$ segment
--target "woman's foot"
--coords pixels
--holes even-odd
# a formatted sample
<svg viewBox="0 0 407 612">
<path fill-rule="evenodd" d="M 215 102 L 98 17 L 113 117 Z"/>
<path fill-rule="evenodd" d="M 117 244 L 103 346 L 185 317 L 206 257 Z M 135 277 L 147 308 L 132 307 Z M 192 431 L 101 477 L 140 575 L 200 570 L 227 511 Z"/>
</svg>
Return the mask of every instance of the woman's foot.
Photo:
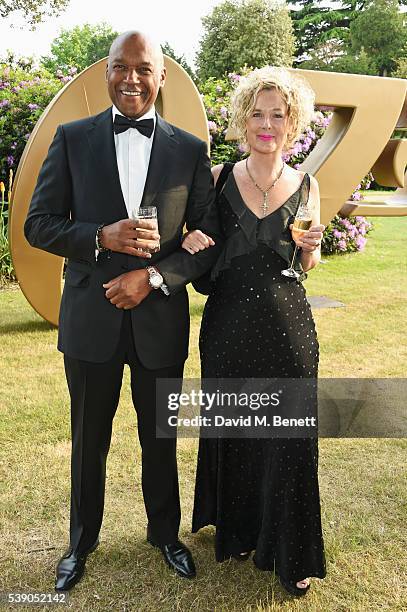
<svg viewBox="0 0 407 612">
<path fill-rule="evenodd" d="M 299 597 L 304 596 L 308 591 L 310 587 L 310 580 L 309 578 L 299 581 L 295 583 L 290 581 L 287 581 L 280 576 L 280 581 L 285 590 L 292 595 Z"/>
<path fill-rule="evenodd" d="M 238 554 L 232 555 L 235 560 L 240 561 L 246 561 L 250 556 L 250 551 L 246 552 L 243 552 Z"/>
<path fill-rule="evenodd" d="M 296 583 L 296 585 L 298 588 L 302 588 L 302 589 L 306 588 L 310 586 L 310 579 L 308 578 L 305 579 Z"/>
</svg>

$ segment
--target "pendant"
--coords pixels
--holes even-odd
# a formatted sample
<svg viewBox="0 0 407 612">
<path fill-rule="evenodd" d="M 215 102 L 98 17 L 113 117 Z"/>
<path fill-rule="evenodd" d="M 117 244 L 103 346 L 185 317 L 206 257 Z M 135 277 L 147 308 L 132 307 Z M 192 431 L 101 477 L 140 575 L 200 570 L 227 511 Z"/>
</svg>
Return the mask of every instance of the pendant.
<svg viewBox="0 0 407 612">
<path fill-rule="evenodd" d="M 264 200 L 262 206 L 263 217 L 266 216 L 269 206 L 268 207 L 267 198 L 268 192 L 264 192 Z"/>
</svg>

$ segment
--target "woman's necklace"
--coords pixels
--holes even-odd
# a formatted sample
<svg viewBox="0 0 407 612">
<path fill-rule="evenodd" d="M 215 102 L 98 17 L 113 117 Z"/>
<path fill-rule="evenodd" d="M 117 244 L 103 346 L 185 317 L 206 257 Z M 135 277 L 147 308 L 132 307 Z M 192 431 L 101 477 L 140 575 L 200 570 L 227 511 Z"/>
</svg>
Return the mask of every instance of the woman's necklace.
<svg viewBox="0 0 407 612">
<path fill-rule="evenodd" d="M 254 179 L 249 170 L 248 165 L 248 158 L 246 158 L 246 170 L 249 177 L 255 186 L 260 190 L 263 195 L 263 202 L 261 206 L 263 217 L 266 216 L 269 206 L 267 200 L 268 195 L 270 191 L 275 185 L 281 176 L 285 166 L 285 163 L 283 162 L 282 168 L 273 182 L 269 187 L 264 190 L 260 187 Z"/>
</svg>

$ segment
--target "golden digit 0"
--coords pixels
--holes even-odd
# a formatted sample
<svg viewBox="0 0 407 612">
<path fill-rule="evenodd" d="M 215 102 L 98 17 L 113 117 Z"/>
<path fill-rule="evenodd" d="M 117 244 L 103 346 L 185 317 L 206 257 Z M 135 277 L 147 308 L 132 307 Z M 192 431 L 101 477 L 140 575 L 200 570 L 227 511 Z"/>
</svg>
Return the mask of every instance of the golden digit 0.
<svg viewBox="0 0 407 612">
<path fill-rule="evenodd" d="M 29 205 L 40 169 L 58 125 L 64 123 L 96 114 L 106 109 L 111 103 L 107 91 L 105 80 L 106 58 L 94 64 L 84 71 L 62 89 L 47 108 L 38 122 L 27 144 L 19 165 L 14 185 L 11 209 L 11 251 L 16 274 L 23 293 L 31 305 L 43 318 L 56 325 L 58 321 L 62 284 L 63 258 L 45 252 L 31 247 L 24 237 L 23 228 Z M 171 58 L 165 57 L 165 64 L 167 71 L 167 80 L 165 86 L 161 91 L 156 104 L 157 111 L 168 121 L 194 134 L 209 143 L 209 135 L 205 110 L 198 91 L 187 73 Z"/>
<path fill-rule="evenodd" d="M 403 189 L 405 168 L 407 161 L 407 142 L 390 140 L 395 127 L 403 129 L 407 127 L 407 108 L 406 101 L 407 81 L 400 79 L 297 70 L 307 78 L 315 91 L 317 105 L 335 107 L 333 118 L 323 137 L 302 165 L 301 169 L 315 175 L 319 182 L 321 195 L 321 222 L 327 224 L 339 210 L 352 214 L 375 215 L 407 215 L 407 189 Z M 87 69 L 60 91 L 41 117 L 28 142 L 20 162 L 13 190 L 11 222 L 11 247 L 14 266 L 22 291 L 35 310 L 48 321 L 57 324 L 61 294 L 63 259 L 31 247 L 23 236 L 23 227 L 38 174 L 58 125 L 100 112 L 110 105 L 105 84 L 105 60 L 101 60 Z M 168 76 L 156 107 L 165 119 L 207 141 L 209 147 L 209 137 L 205 111 L 198 91 L 185 71 L 170 58 L 165 58 Z M 401 187 L 386 201 L 372 197 L 360 204 L 346 202 L 356 185 L 372 168 L 381 184 Z M 226 138 L 233 139 L 233 134 L 230 130 Z"/>
</svg>

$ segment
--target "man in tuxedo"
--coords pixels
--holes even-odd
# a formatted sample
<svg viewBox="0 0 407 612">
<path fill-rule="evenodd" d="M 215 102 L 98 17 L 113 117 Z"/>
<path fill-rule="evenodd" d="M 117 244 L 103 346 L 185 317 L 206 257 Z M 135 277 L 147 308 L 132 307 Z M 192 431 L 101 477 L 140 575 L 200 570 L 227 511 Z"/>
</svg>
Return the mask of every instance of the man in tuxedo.
<svg viewBox="0 0 407 612">
<path fill-rule="evenodd" d="M 98 546 L 103 514 L 106 460 L 110 444 L 113 418 L 118 404 L 124 364 L 130 366 L 132 396 L 138 419 L 138 430 L 142 451 L 142 487 L 148 521 L 147 540 L 160 549 L 167 564 L 183 577 L 194 577 L 195 569 L 191 553 L 178 539 L 180 508 L 176 458 L 176 439 L 156 438 L 155 412 L 167 406 L 156 406 L 156 379 L 161 378 L 182 378 L 184 361 L 187 357 L 189 333 L 189 316 L 186 284 L 209 269 L 219 253 L 218 224 L 209 160 L 204 142 L 166 122 L 155 111 L 154 104 L 166 77 L 161 48 L 141 33 L 132 31 L 120 35 L 111 46 L 106 73 L 107 86 L 113 106 L 98 115 L 59 126 L 41 170 L 25 224 L 25 235 L 31 245 L 68 259 L 60 313 L 58 347 L 64 354 L 65 369 L 71 400 L 72 451 L 71 484 L 70 546 L 57 565 L 56 589 L 64 591 L 73 587 L 83 575 L 87 556 Z M 198 228 L 216 239 L 217 245 L 192 256 L 180 247 L 184 223 L 189 230 Z M 161 249 L 152 255 L 146 247 L 146 240 L 156 241 L 158 236 L 150 222 L 134 223 L 130 211 L 150 205 L 157 206 Z"/>
</svg>

